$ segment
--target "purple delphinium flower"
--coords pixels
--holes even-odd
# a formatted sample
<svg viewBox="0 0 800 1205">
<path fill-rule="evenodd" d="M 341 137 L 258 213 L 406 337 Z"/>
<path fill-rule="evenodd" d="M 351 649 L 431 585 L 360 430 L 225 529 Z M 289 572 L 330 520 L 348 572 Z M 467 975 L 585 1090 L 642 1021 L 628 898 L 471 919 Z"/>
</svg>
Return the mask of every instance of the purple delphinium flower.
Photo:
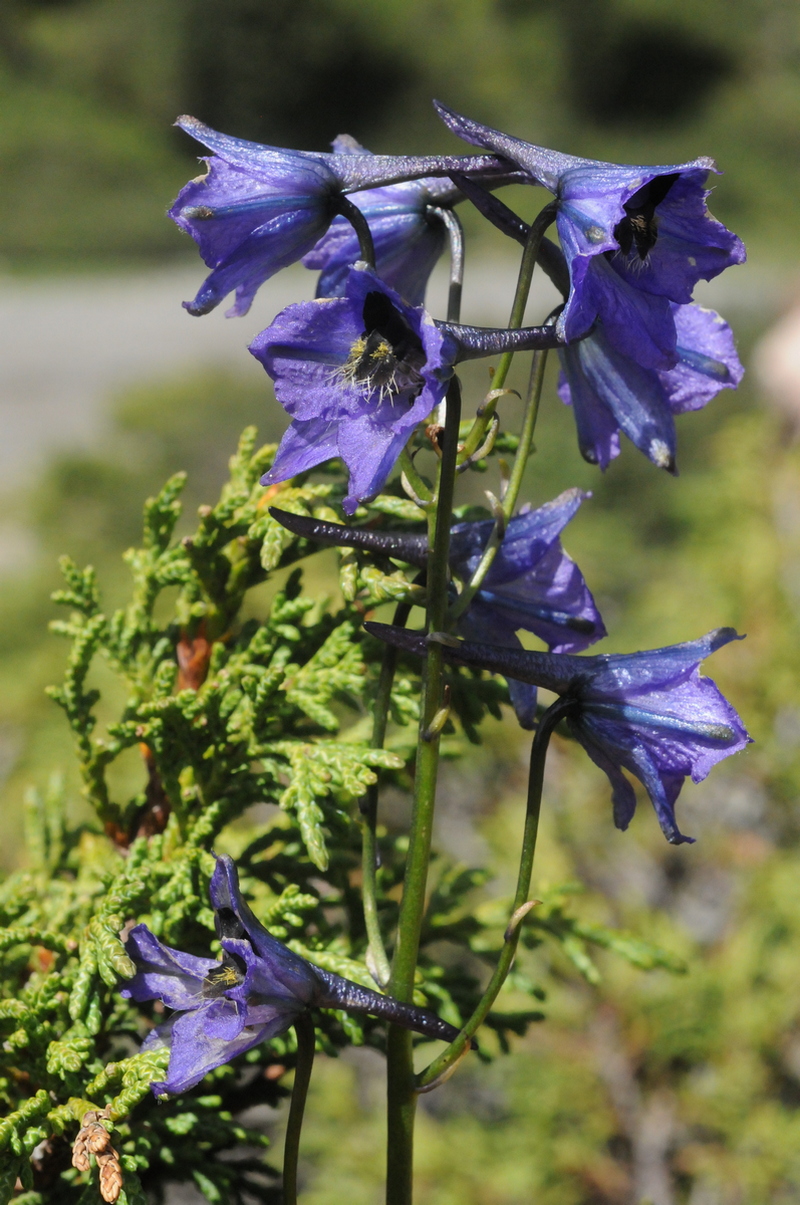
<svg viewBox="0 0 800 1205">
<path fill-rule="evenodd" d="M 458 631 L 463 636 L 521 650 L 522 646 L 516 634 L 520 629 L 535 634 L 555 652 L 579 652 L 606 635 L 606 629 L 582 574 L 560 543 L 560 534 L 588 494 L 573 488 L 536 510 L 524 509 L 509 521 L 503 540 L 483 584 L 458 622 Z M 289 530 L 306 539 L 339 546 L 353 546 L 423 567 L 429 555 L 427 536 L 347 527 L 271 508 L 269 513 Z M 451 532 L 450 565 L 455 576 L 468 583 L 495 526 L 493 520 L 455 524 Z M 536 686 L 512 679 L 507 683 L 519 722 L 525 729 L 533 726 L 536 714 Z"/>
<path fill-rule="evenodd" d="M 346 513 L 353 513 L 361 501 L 377 495 L 416 425 L 427 417 L 444 396 L 458 349 L 455 339 L 439 330 L 423 309 L 408 306 L 368 269 L 351 270 L 344 297 L 291 304 L 251 343 L 250 350 L 274 380 L 276 396 L 293 420 L 280 445 L 273 466 L 261 481 L 265 486 L 284 480 L 339 455 L 350 471 L 349 492 L 343 503 Z"/>
<path fill-rule="evenodd" d="M 429 277 L 445 246 L 446 232 L 444 225 L 431 211 L 432 207 L 451 204 L 462 195 L 450 180 L 432 177 L 355 193 L 351 199 L 367 219 L 374 242 L 376 273 L 410 305 L 419 305 L 423 303 Z M 305 267 L 322 271 L 315 291 L 318 298 L 344 295 L 350 268 L 361 258 L 359 242 L 354 228 L 346 218 L 340 216 L 335 218 L 318 243 L 302 260 Z M 341 136 L 333 142 L 334 153 L 371 154 L 349 137 Z"/>
<path fill-rule="evenodd" d="M 742 242 L 709 214 L 706 206 L 708 173 L 716 170 L 713 160 L 704 157 L 680 164 L 652 166 L 617 165 L 547 150 L 487 127 L 438 104 L 437 110 L 450 129 L 468 142 L 487 148 L 515 163 L 558 198 L 557 228 L 570 273 L 570 294 L 559 320 L 559 330 L 565 343 L 584 335 L 600 317 L 610 343 L 620 352 L 648 368 L 668 369 L 676 363 L 676 338 L 670 303 L 688 304 L 698 279 L 712 279 L 727 267 L 746 259 Z"/>
<path fill-rule="evenodd" d="M 610 461 L 619 454 L 620 429 L 657 466 L 675 472 L 676 440 L 674 415 L 704 407 L 722 388 L 737 388 L 743 374 L 730 327 L 716 312 L 695 305 L 671 305 L 677 336 L 677 363 L 669 370 L 648 369 L 617 351 L 610 343 L 602 323 L 584 340 L 559 350 L 562 369 L 558 392 L 564 402 L 573 406 L 580 450 L 585 459 L 605 469 Z"/>
<path fill-rule="evenodd" d="M 606 635 L 605 626 L 580 570 L 564 550 L 558 537 L 588 494 L 573 488 L 538 509 L 524 510 L 510 520 L 503 540 L 484 582 L 458 623 L 458 634 L 470 639 L 518 649 L 523 648 L 516 633 L 521 629 L 537 635 L 554 653 L 579 652 Z M 451 537 L 451 565 L 455 574 L 467 583 L 475 570 L 494 526 L 493 519 L 482 522 L 455 525 Z M 521 727 L 531 729 L 536 719 L 537 687 L 510 677 L 507 685 Z"/>
<path fill-rule="evenodd" d="M 446 661 L 485 669 L 551 690 L 573 704 L 566 718 L 569 728 L 593 761 L 605 772 L 611 782 L 615 825 L 624 831 L 632 819 L 636 804 L 634 789 L 621 770 L 626 769 L 644 784 L 667 840 L 674 844 L 693 840 L 681 834 L 675 819 L 675 803 L 686 776 L 701 782 L 717 762 L 744 748 L 751 739 L 738 716 L 711 679 L 700 675 L 698 668 L 703 659 L 738 636 L 732 628 L 721 628 L 693 641 L 645 652 L 577 657 L 571 655 L 518 651 L 465 641 L 457 647 L 442 645 Z M 426 638 L 389 625 L 366 623 L 366 628 L 374 635 L 410 652 L 425 655 Z"/>
<path fill-rule="evenodd" d="M 300 259 L 314 247 L 338 211 L 337 200 L 345 193 L 427 175 L 446 175 L 450 169 L 489 175 L 508 166 L 493 156 L 430 156 L 416 157 L 315 153 L 274 148 L 220 134 L 192 117 L 183 116 L 176 124 L 213 152 L 206 174 L 186 184 L 168 213 L 196 241 L 205 264 L 212 270 L 193 301 L 183 305 L 196 316 L 213 310 L 229 292 L 236 290 L 236 301 L 227 316 L 245 315 L 259 286 L 279 270 Z"/>
<path fill-rule="evenodd" d="M 223 952 L 221 960 L 198 957 L 164 946 L 143 923 L 132 929 L 125 947 L 138 970 L 120 994 L 139 1002 L 158 999 L 174 1011 L 167 1021 L 149 1033 L 141 1049 L 170 1048 L 170 1059 L 166 1080 L 150 1084 L 155 1095 L 184 1092 L 194 1086 L 210 1071 L 256 1045 L 285 1031 L 309 1006 L 371 1013 L 432 1037 L 451 1041 L 459 1031 L 425 1009 L 406 1005 L 310 964 L 273 937 L 259 922 L 241 896 L 236 868 L 230 857 L 219 857 L 209 890 Z"/>
<path fill-rule="evenodd" d="M 272 468 L 261 480 L 266 486 L 282 481 L 337 456 L 342 458 L 350 471 L 349 492 L 342 503 L 346 513 L 353 514 L 359 503 L 375 496 L 385 482 L 413 429 L 443 398 L 456 361 L 498 354 L 510 348 L 517 350 L 558 346 L 553 326 L 508 329 L 482 328 L 435 321 L 420 307 L 410 307 L 369 269 L 361 263 L 350 269 L 344 297 L 301 302 L 287 307 L 249 346 L 275 382 L 276 396 L 293 420 L 280 445 Z"/>
</svg>

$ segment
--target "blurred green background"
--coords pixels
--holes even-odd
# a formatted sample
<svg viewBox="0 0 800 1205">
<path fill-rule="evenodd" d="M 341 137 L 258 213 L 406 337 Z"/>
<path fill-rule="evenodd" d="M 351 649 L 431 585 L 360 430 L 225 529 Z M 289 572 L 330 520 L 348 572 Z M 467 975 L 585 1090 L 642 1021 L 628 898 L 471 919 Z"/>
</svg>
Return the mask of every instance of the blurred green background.
<svg viewBox="0 0 800 1205">
<path fill-rule="evenodd" d="M 800 602 L 800 458 L 789 422 L 765 404 L 753 379 L 679 422 L 681 477 L 675 482 L 627 447 L 604 477 L 579 460 L 570 414 L 555 400 L 552 366 L 527 493 L 537 503 L 574 484 L 595 490 L 564 538 L 598 597 L 616 651 L 687 639 L 723 623 L 748 633 L 747 642 L 723 649 L 707 667 L 742 713 L 757 743 L 681 797 L 682 827 L 699 841 L 675 850 L 664 843 L 645 800 L 628 834 L 613 830 L 605 780 L 574 748 L 557 743 L 551 760 L 539 881 L 583 880 L 582 913 L 645 932 L 687 958 L 688 975 L 640 974 L 608 960 L 599 983 L 585 983 L 568 965 L 542 963 L 547 1018 L 505 1060 L 468 1067 L 422 1104 L 419 1152 L 420 1201 L 432 1205 L 594 1205 L 650 1201 L 657 1205 L 756 1205 L 800 1200 L 800 713 L 797 609 Z M 665 163 L 711 153 L 726 174 L 716 183 L 713 211 L 748 241 L 752 265 L 732 273 L 726 295 L 745 361 L 786 300 L 800 249 L 800 5 L 792 0 L 295 0 L 6 0 L 0 8 L 0 171 L 3 181 L 0 296 L 25 277 L 101 273 L 108 279 L 175 269 L 178 307 L 187 263 L 203 271 L 163 211 L 195 166 L 194 149 L 170 124 L 184 110 L 234 135 L 314 150 L 345 129 L 377 151 L 457 149 L 429 107 L 431 96 L 529 139 L 608 159 Z M 127 578 L 119 554 L 137 538 L 142 499 L 177 468 L 190 470 L 187 512 L 215 497 L 240 427 L 256 421 L 265 439 L 280 434 L 283 419 L 263 379 L 222 366 L 155 380 L 144 358 L 140 375 L 105 399 L 108 423 L 95 448 L 58 453 L 4 496 L 6 520 L 26 543 L 0 579 L 0 860 L 7 868 L 20 858 L 20 802 L 26 786 L 62 769 L 80 810 L 66 725 L 42 688 L 59 678 L 64 648 L 46 632 L 59 552 L 98 565 L 108 607 L 123 599 Z M 382 1171 L 381 1064 L 358 1053 L 317 1067 L 304 1143 L 307 1203 L 378 1202 Z M 511 873 L 524 792 L 524 743 L 511 721 L 490 725 L 484 745 L 445 772 L 438 840 L 464 860 L 488 858 L 502 885 Z M 475 402 L 488 383 L 484 366 L 468 375 Z M 476 496 L 493 481 L 475 476 L 464 489 Z M 529 210 L 540 196 L 531 189 L 514 200 Z"/>
</svg>

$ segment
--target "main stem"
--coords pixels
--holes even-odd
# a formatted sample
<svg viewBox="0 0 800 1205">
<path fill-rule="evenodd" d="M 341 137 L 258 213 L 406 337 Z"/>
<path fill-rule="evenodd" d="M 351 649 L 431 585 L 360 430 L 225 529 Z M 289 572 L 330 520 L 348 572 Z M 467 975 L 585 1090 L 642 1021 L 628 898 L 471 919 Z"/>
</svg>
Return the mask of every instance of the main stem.
<svg viewBox="0 0 800 1205">
<path fill-rule="evenodd" d="M 506 932 L 504 944 L 495 970 L 479 1003 L 459 1035 L 437 1059 L 433 1061 L 417 1079 L 417 1091 L 429 1090 L 442 1080 L 461 1057 L 477 1030 L 488 1014 L 511 968 L 516 952 L 523 915 L 519 912 L 528 901 L 538 830 L 546 755 L 550 738 L 555 727 L 574 705 L 572 700 L 562 698 L 556 701 L 542 716 L 532 743 L 525 824 L 517 885 L 512 910 L 512 921 Z"/>
<path fill-rule="evenodd" d="M 391 973 L 380 928 L 377 901 L 377 878 L 378 856 L 377 833 L 378 783 L 368 790 L 362 803 L 363 829 L 362 854 L 362 886 L 365 926 L 367 931 L 370 971 L 384 988 L 388 983 Z M 464 238 L 461 223 L 451 209 L 430 207 L 430 216 L 445 225 L 450 245 L 450 282 L 447 312 L 447 321 L 459 321 L 464 269 Z M 398 651 L 388 644 L 384 650 L 375 703 L 372 738 L 373 748 L 381 748 L 384 742 Z M 422 501 L 430 499 L 430 493 L 416 473 L 408 452 L 404 451 L 403 469 L 412 489 L 416 486 L 423 492 L 418 495 Z M 410 604 L 400 603 L 395 611 L 394 626 L 405 626 L 411 609 Z M 446 403 L 444 407 L 446 423 Z"/>
<path fill-rule="evenodd" d="M 392 973 L 382 938 L 377 901 L 377 875 L 378 861 L 377 818 L 379 787 L 377 782 L 368 789 L 361 805 L 362 824 L 362 894 L 364 915 L 368 941 L 369 969 L 381 987 L 385 987 Z M 383 654 L 374 707 L 372 739 L 372 748 L 382 748 L 384 744 L 397 658 L 397 650 L 386 644 Z M 405 626 L 411 609 L 410 603 L 399 603 L 392 622 L 396 626 Z"/>
<path fill-rule="evenodd" d="M 429 644 L 423 678 L 420 725 L 415 772 L 415 789 L 404 883 L 389 992 L 401 1001 L 411 1003 L 425 904 L 439 754 L 439 735 L 429 733 L 432 720 L 443 704 L 443 647 L 433 642 Z M 413 1131 L 416 1100 L 415 1096 L 411 1033 L 390 1025 L 387 1052 L 388 1141 L 387 1146 L 387 1205 L 412 1205 Z M 460 417 L 460 384 L 455 376 L 448 391 L 433 546 L 428 561 L 428 594 L 427 623 L 429 631 L 443 630 L 447 615 L 448 559 Z"/>
</svg>

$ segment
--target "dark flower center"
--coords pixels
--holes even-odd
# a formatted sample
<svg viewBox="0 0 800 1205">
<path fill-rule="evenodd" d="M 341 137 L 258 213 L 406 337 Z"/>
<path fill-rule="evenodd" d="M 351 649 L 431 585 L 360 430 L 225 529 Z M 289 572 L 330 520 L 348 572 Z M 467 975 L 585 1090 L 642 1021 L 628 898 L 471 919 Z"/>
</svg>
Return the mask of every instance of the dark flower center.
<svg viewBox="0 0 800 1205">
<path fill-rule="evenodd" d="M 656 177 L 636 192 L 623 207 L 626 215 L 616 226 L 613 232 L 623 255 L 629 256 L 634 247 L 640 261 L 645 261 L 656 243 L 658 235 L 658 224 L 655 211 L 658 205 L 665 199 L 680 173 L 672 173 Z"/>
<path fill-rule="evenodd" d="M 379 392 L 380 399 L 411 390 L 412 394 L 410 401 L 419 393 L 424 383 L 421 373 L 426 361 L 425 351 L 419 338 L 385 294 L 376 290 L 367 294 L 363 308 L 364 330 L 352 346 L 347 360 L 337 373 L 348 384 L 359 383 Z"/>
<path fill-rule="evenodd" d="M 231 908 L 223 907 L 215 910 L 215 925 L 219 938 L 225 938 L 238 939 L 246 936 L 244 926 Z"/>
<path fill-rule="evenodd" d="M 203 982 L 202 993 L 204 998 L 211 999 L 220 997 L 229 989 L 237 986 L 244 981 L 247 968 L 244 959 L 237 955 L 224 950 L 219 966 L 210 969 Z M 222 907 L 215 910 L 215 925 L 218 936 L 222 939 L 241 939 L 246 937 L 246 930 L 232 908 Z"/>
<path fill-rule="evenodd" d="M 204 998 L 211 999 L 223 996 L 226 991 L 241 984 L 244 980 L 246 972 L 246 966 L 243 959 L 236 955 L 225 952 L 223 958 L 218 967 L 211 968 L 203 982 L 202 993 Z"/>
</svg>

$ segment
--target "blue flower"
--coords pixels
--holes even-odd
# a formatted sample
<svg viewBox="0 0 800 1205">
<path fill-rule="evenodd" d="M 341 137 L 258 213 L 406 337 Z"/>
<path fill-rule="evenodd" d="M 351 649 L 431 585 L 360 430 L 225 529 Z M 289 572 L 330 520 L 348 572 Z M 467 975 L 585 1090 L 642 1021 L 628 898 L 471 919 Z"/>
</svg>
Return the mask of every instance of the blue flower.
<svg viewBox="0 0 800 1205">
<path fill-rule="evenodd" d="M 568 726 L 593 761 L 605 772 L 611 783 L 615 825 L 626 830 L 636 809 L 635 792 L 622 771 L 627 770 L 644 784 L 667 840 L 674 844 L 693 840 L 680 833 L 675 817 L 675 803 L 686 776 L 701 782 L 717 762 L 744 748 L 751 739 L 738 716 L 711 679 L 699 675 L 700 661 L 739 636 L 731 628 L 721 628 L 693 641 L 649 651 L 628 654 L 583 656 L 519 651 L 466 641 L 457 647 L 442 645 L 446 661 L 485 669 L 553 691 L 572 705 L 567 717 Z M 366 623 L 366 628 L 374 635 L 402 649 L 424 656 L 426 638 L 388 625 Z"/>
<path fill-rule="evenodd" d="M 306 471 L 332 458 L 341 456 L 350 471 L 349 491 L 342 504 L 348 514 L 379 492 L 416 425 L 443 399 L 456 360 L 492 355 L 510 346 L 520 349 L 555 345 L 557 338 L 551 326 L 503 331 L 436 322 L 420 307 L 411 307 L 362 263 L 349 271 L 344 297 L 297 303 L 286 308 L 249 346 L 274 381 L 276 396 L 293 420 L 280 445 L 273 466 L 261 481 L 267 486 Z"/>
<path fill-rule="evenodd" d="M 355 193 L 351 199 L 367 219 L 374 242 L 376 273 L 411 305 L 419 305 L 423 303 L 429 277 L 445 246 L 446 230 L 441 220 L 431 211 L 432 207 L 451 204 L 462 195 L 450 180 L 432 177 Z M 348 220 L 337 216 L 318 243 L 302 260 L 305 267 L 322 271 L 316 289 L 316 297 L 344 296 L 349 270 L 361 257 L 357 234 Z M 371 154 L 349 138 L 339 137 L 333 144 L 334 152 L 367 155 Z"/>
<path fill-rule="evenodd" d="M 730 327 L 718 314 L 699 305 L 670 305 L 677 334 L 677 363 L 668 370 L 647 369 L 619 352 L 609 341 L 605 327 L 600 323 L 587 339 L 558 350 L 563 370 L 558 389 L 562 400 L 573 407 L 580 450 L 585 459 L 604 468 L 620 451 L 619 434 L 620 429 L 656 465 L 674 473 L 676 452 L 675 415 L 704 407 L 722 388 L 737 388 L 743 374 Z"/>
<path fill-rule="evenodd" d="M 483 584 L 458 622 L 458 633 L 474 640 L 484 640 L 515 649 L 523 648 L 516 633 L 521 630 L 532 632 L 556 652 L 579 652 L 606 635 L 605 627 L 581 572 L 562 547 L 559 535 L 588 494 L 573 488 L 536 510 L 525 508 L 509 521 L 503 540 Z M 288 529 L 303 538 L 336 546 L 351 546 L 423 567 L 429 555 L 427 536 L 348 527 L 270 508 L 270 515 Z M 493 520 L 456 524 L 451 531 L 450 564 L 453 574 L 466 583 L 471 579 L 494 527 Z M 525 729 L 533 726 L 536 715 L 536 686 L 509 678 L 509 691 L 519 722 Z"/>
<path fill-rule="evenodd" d="M 480 590 L 457 625 L 460 636 L 516 649 L 523 648 L 516 633 L 521 630 L 531 632 L 557 653 L 581 651 L 607 634 L 601 617 L 580 570 L 564 550 L 558 537 L 588 494 L 573 488 L 538 509 L 525 509 L 510 520 L 503 540 Z M 454 526 L 451 538 L 451 564 L 456 575 L 468 582 L 479 562 L 494 525 L 492 520 Z M 518 720 L 524 728 L 532 728 L 536 717 L 537 687 L 509 677 L 509 692 Z"/>
<path fill-rule="evenodd" d="M 532 181 L 545 187 L 558 198 L 557 229 L 570 272 L 570 294 L 559 320 L 559 331 L 565 343 L 583 336 L 599 318 L 612 347 L 647 368 L 668 369 L 676 363 L 676 334 L 670 303 L 689 304 L 696 281 L 712 279 L 727 267 L 745 260 L 742 242 L 709 214 L 706 206 L 708 173 L 717 169 L 711 159 L 701 158 L 680 164 L 651 166 L 616 165 L 544 149 L 477 123 L 437 103 L 437 110 L 451 130 L 471 143 L 493 150 L 524 169 Z"/>
<path fill-rule="evenodd" d="M 446 175 L 450 169 L 485 175 L 504 170 L 506 165 L 492 156 L 466 157 L 441 156 L 415 157 L 312 153 L 274 148 L 220 134 L 191 117 L 180 117 L 176 124 L 215 153 L 209 160 L 207 174 L 187 183 L 168 213 L 196 241 L 205 264 L 212 270 L 193 301 L 185 304 L 190 313 L 201 316 L 214 308 L 234 289 L 237 297 L 227 316 L 245 315 L 259 286 L 281 269 L 298 260 L 311 251 L 338 212 L 337 201 L 345 193 L 426 175 Z"/>
<path fill-rule="evenodd" d="M 219 857 L 209 891 L 223 951 L 221 960 L 198 957 L 164 946 L 143 923 L 134 927 L 125 946 L 138 971 L 120 993 L 138 1002 L 159 999 L 174 1013 L 148 1035 L 141 1049 L 169 1048 L 170 1054 L 167 1079 L 150 1084 L 155 1095 L 183 1093 L 197 1084 L 208 1072 L 285 1030 L 310 1006 L 371 1013 L 431 1037 L 452 1040 L 459 1031 L 425 1009 L 401 1003 L 311 964 L 278 941 L 260 924 L 241 896 L 236 868 L 230 857 Z"/>
<path fill-rule="evenodd" d="M 350 472 L 349 491 L 342 505 L 351 514 L 361 501 L 377 495 L 416 425 L 428 416 L 444 395 L 458 348 L 454 338 L 442 333 L 422 309 L 408 306 L 369 270 L 350 271 L 345 297 L 299 303 L 286 308 L 249 348 L 274 380 L 277 398 L 293 420 L 281 442 L 272 468 L 261 481 L 267 485 L 284 480 L 334 457 L 342 457 Z"/>
</svg>

